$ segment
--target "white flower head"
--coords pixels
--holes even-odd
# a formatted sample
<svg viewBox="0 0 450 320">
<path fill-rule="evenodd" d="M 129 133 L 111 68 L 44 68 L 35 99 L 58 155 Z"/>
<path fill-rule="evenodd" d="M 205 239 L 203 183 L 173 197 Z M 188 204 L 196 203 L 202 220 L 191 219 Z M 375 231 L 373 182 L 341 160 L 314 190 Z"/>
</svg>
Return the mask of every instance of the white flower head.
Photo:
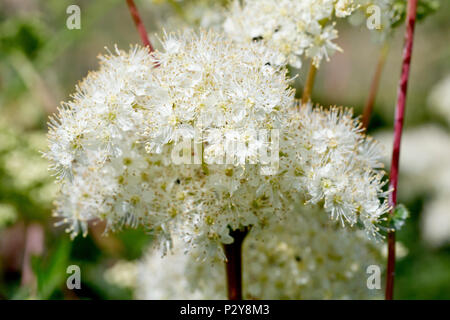
<svg viewBox="0 0 450 320">
<path fill-rule="evenodd" d="M 243 245 L 243 294 L 246 299 L 358 299 L 379 298 L 373 290 L 368 290 L 365 284 L 367 277 L 366 268 L 370 265 L 383 265 L 380 244 L 369 241 L 360 230 L 343 230 L 316 208 L 296 204 L 284 220 L 272 219 L 266 228 L 249 234 Z M 201 248 L 185 251 L 181 240 L 175 240 L 176 245 L 174 251 L 163 258 L 157 251 L 151 250 L 139 263 L 135 294 L 137 299 L 226 299 L 226 279 L 224 262 L 216 258 L 208 262 L 198 261 L 201 255 Z"/>
<path fill-rule="evenodd" d="M 300 112 L 294 110 L 291 114 L 288 137 L 285 142 L 290 146 L 283 149 L 286 153 L 286 185 L 296 189 L 305 195 L 307 202 L 315 204 L 322 203 L 325 209 L 333 219 L 340 220 L 343 225 L 348 224 L 352 226 L 358 223 L 362 224 L 370 236 L 377 237 L 379 233 L 379 226 L 389 208 L 386 201 L 387 193 L 383 188 L 387 182 L 383 180 L 384 174 L 382 168 L 380 148 L 374 140 L 363 135 L 360 122 L 353 118 L 351 110 L 333 107 L 328 110 L 321 108 L 313 108 L 308 105 L 301 107 Z"/>
<path fill-rule="evenodd" d="M 269 48 L 276 50 L 279 54 L 273 62 L 286 62 L 296 68 L 301 68 L 303 57 L 311 58 L 317 68 L 325 57 L 326 61 L 333 53 L 340 50 L 339 46 L 332 41 L 338 37 L 334 24 L 335 19 L 349 16 L 356 8 L 352 0 L 304 0 L 300 1 L 290 0 L 245 0 L 242 5 L 238 1 L 234 1 L 230 7 L 224 23 L 224 30 L 234 41 L 247 43 L 261 41 Z"/>
<path fill-rule="evenodd" d="M 56 202 L 55 214 L 63 218 L 62 222 L 69 225 L 68 230 L 74 237 L 80 230 L 86 235 L 88 222 L 105 218 L 109 230 L 125 225 L 135 226 L 143 223 L 150 223 L 150 218 L 159 216 L 151 213 L 167 205 L 166 194 L 170 187 L 166 180 L 170 173 L 170 169 L 162 171 L 166 166 L 161 155 L 150 155 L 146 152 L 143 144 L 138 141 L 138 132 L 142 131 L 144 113 L 141 105 L 148 100 L 147 92 L 151 81 L 150 75 L 154 68 L 154 61 L 146 48 L 132 47 L 128 53 L 116 49 L 114 54 L 99 57 L 102 63 L 99 71 L 90 73 L 77 87 L 71 101 L 63 104 L 57 116 L 51 119 L 48 136 L 49 148 L 44 156 L 51 161 L 51 167 L 56 173 L 61 186 L 59 196 Z"/>
<path fill-rule="evenodd" d="M 270 53 L 256 44 L 247 46 L 230 42 L 212 33 L 197 35 L 187 32 L 181 36 L 169 35 L 163 41 L 164 51 L 150 54 L 146 48 L 134 47 L 127 53 L 116 49 L 116 53 L 102 58 L 101 70 L 89 74 L 77 88 L 72 101 L 64 104 L 57 117 L 51 120 L 49 134 L 49 150 L 45 153 L 57 175 L 61 186 L 55 212 L 69 226 L 67 230 L 74 236 L 81 231 L 85 235 L 88 221 L 106 220 L 108 230 L 114 230 L 126 225 L 135 226 L 143 224 L 162 236 L 157 242 L 167 249 L 170 245 L 170 235 L 179 233 L 193 247 L 206 240 L 214 244 L 230 242 L 229 228 L 258 224 L 272 206 L 279 209 L 280 205 L 271 203 L 279 200 L 272 190 L 278 185 L 261 176 L 259 164 L 233 163 L 226 165 L 210 164 L 208 156 L 213 148 L 223 142 L 223 136 L 228 136 L 250 146 L 238 156 L 255 160 L 258 149 L 251 133 L 261 129 L 283 128 L 283 109 L 293 104 L 293 90 L 289 88 L 284 68 L 270 66 Z M 204 157 L 199 164 L 176 165 L 172 162 L 171 147 L 185 137 L 192 137 L 200 131 L 200 144 L 204 144 Z M 267 208 L 255 213 L 254 206 Z"/>
<path fill-rule="evenodd" d="M 205 147 L 217 148 L 222 147 L 223 137 L 236 132 L 236 142 L 245 144 L 248 133 L 264 129 L 281 128 L 283 109 L 293 104 L 293 90 L 289 88 L 285 69 L 269 64 L 274 54 L 257 44 L 244 45 L 232 42 L 212 32 L 196 34 L 188 32 L 179 35 L 167 34 L 161 43 L 166 50 L 153 54 L 160 67 L 152 71 L 153 81 L 148 93 L 149 99 L 144 107 L 145 111 L 146 125 L 143 135 L 147 142 L 147 151 L 159 153 L 164 145 L 177 142 L 184 137 L 196 135 L 199 143 L 206 143 Z"/>
</svg>

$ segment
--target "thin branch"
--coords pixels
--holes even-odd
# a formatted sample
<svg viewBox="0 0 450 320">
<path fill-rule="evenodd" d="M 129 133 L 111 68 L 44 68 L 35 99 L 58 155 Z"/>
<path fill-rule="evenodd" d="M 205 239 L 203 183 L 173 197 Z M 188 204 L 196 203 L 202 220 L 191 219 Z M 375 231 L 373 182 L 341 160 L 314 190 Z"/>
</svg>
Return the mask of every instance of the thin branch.
<svg viewBox="0 0 450 320">
<path fill-rule="evenodd" d="M 234 230 L 229 233 L 234 239 L 233 243 L 224 245 L 225 254 L 227 259 L 226 264 L 227 285 L 228 297 L 229 300 L 242 300 L 242 245 L 245 238 L 248 233 L 248 227 L 243 230 Z"/>
<path fill-rule="evenodd" d="M 389 203 L 392 208 L 391 215 L 397 203 L 397 190 L 398 182 L 399 162 L 400 148 L 405 110 L 407 89 L 410 71 L 413 43 L 417 6 L 417 0 L 409 0 L 406 21 L 405 41 L 403 53 L 402 72 L 401 77 L 399 82 L 398 93 L 394 124 L 394 140 L 391 167 L 390 176 L 390 189 L 393 190 L 389 197 Z M 385 299 L 392 300 L 393 296 L 395 267 L 395 231 L 388 233 L 388 254 L 387 273 Z"/>
<path fill-rule="evenodd" d="M 148 47 L 150 51 L 151 52 L 155 51 L 148 37 L 148 35 L 144 25 L 141 19 L 137 8 L 133 0 L 126 0 L 129 10 L 137 29 L 140 35 L 142 42 L 144 46 L 148 46 Z"/>
<path fill-rule="evenodd" d="M 363 127 L 367 129 L 369 125 L 371 116 L 373 111 L 373 109 L 381 78 L 382 73 L 386 60 L 389 49 L 389 46 L 387 42 L 385 42 L 380 51 L 379 57 L 376 69 L 372 81 L 369 96 L 364 109 L 363 114 L 362 121 Z"/>
<path fill-rule="evenodd" d="M 302 105 L 308 103 L 311 98 L 311 96 L 314 84 L 315 78 L 317 72 L 317 68 L 314 65 L 312 61 L 311 62 L 307 77 L 307 81 L 306 81 L 302 97 Z"/>
</svg>

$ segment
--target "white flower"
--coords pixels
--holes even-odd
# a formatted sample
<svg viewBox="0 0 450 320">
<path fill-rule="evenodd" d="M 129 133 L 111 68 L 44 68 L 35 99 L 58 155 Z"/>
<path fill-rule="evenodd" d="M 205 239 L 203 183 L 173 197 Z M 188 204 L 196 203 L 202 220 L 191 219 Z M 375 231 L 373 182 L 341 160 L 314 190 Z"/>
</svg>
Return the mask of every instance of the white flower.
<svg viewBox="0 0 450 320">
<path fill-rule="evenodd" d="M 431 199 L 426 201 L 424 205 L 424 209 L 421 215 L 421 223 L 423 237 L 428 244 L 436 247 L 447 244 L 450 239 L 449 210 L 450 170 L 448 164 L 450 161 L 450 136 L 448 132 L 439 126 L 429 124 L 424 126 L 404 131 L 402 139 L 402 148 L 400 160 L 400 186 L 404 186 L 399 189 L 399 197 L 405 200 L 410 200 L 420 195 L 431 195 Z M 390 161 L 392 146 L 392 132 L 381 132 L 376 135 L 380 142 L 386 146 L 387 151 L 383 158 L 384 162 L 389 163 Z"/>
<path fill-rule="evenodd" d="M 80 230 L 86 235 L 88 222 L 105 218 L 109 230 L 119 228 L 123 225 L 135 226 L 142 223 L 159 225 L 162 218 L 155 213 L 166 210 L 170 203 L 165 196 L 171 185 L 166 180 L 171 170 L 160 171 L 166 166 L 162 157 L 147 154 L 143 144 L 139 143 L 137 133 L 142 131 L 144 113 L 141 104 L 148 100 L 148 93 L 154 61 L 146 48 L 133 47 L 128 54 L 117 49 L 115 54 L 100 57 L 102 63 L 99 71 L 90 73 L 78 86 L 71 102 L 64 103 L 57 116 L 51 120 L 48 136 L 49 149 L 45 154 L 57 176 L 61 185 L 60 194 L 56 202 L 55 214 L 64 218 L 61 222 L 69 225 L 68 230 L 74 237 Z M 154 217 L 155 221 L 149 221 Z"/>
<path fill-rule="evenodd" d="M 116 50 L 116 54 L 101 58 L 102 66 L 98 72 L 90 73 L 78 87 L 72 101 L 63 105 L 57 117 L 51 120 L 49 134 L 49 150 L 45 153 L 58 177 L 61 187 L 54 214 L 64 218 L 60 223 L 69 224 L 68 231 L 74 236 L 80 231 L 87 233 L 87 222 L 99 219 L 107 220 L 107 230 L 114 230 L 126 225 L 134 226 L 144 224 L 160 235 L 157 242 L 166 250 L 170 245 L 170 235 L 179 233 L 194 247 L 206 239 L 214 244 L 233 241 L 228 235 L 229 226 L 233 228 L 258 223 L 262 218 L 257 216 L 252 208 L 256 199 L 276 198 L 261 192 L 256 195 L 256 190 L 271 181 L 259 176 L 260 166 L 256 164 L 209 165 L 208 151 L 223 142 L 222 137 L 230 135 L 251 147 L 238 152 L 238 156 L 256 160 L 258 148 L 253 146 L 251 133 L 261 128 L 282 128 L 283 110 L 293 103 L 293 91 L 289 88 L 284 69 L 267 65 L 271 54 L 256 44 L 249 46 L 232 43 L 213 33 L 197 35 L 186 33 L 182 36 L 167 36 L 162 45 L 168 51 L 151 54 L 144 48 L 135 47 L 128 53 Z M 200 131 L 200 143 L 206 146 L 202 165 L 174 165 L 171 156 L 171 146 L 182 138 L 191 136 Z M 265 200 L 264 205 L 267 215 L 272 204 Z M 146 142 L 148 154 L 144 148 Z"/>
<path fill-rule="evenodd" d="M 366 269 L 369 264 L 383 265 L 379 245 L 367 240 L 359 230 L 346 231 L 331 223 L 323 212 L 299 204 L 284 220 L 272 219 L 266 229 L 250 233 L 244 243 L 243 252 L 243 280 L 244 298 L 249 299 L 356 299 L 379 298 L 376 293 L 367 289 L 365 284 L 367 278 Z M 175 241 L 176 245 L 173 252 L 164 257 L 154 250 L 149 252 L 140 263 L 135 292 L 138 299 L 226 299 L 226 281 L 224 262 L 217 259 L 207 263 L 198 261 L 199 249 L 184 252 L 182 241 Z"/>
<path fill-rule="evenodd" d="M 358 222 L 362 223 L 370 236 L 376 237 L 379 233 L 379 226 L 384 214 L 390 209 L 385 199 L 388 193 L 383 190 L 384 183 L 383 178 L 385 173 L 379 169 L 382 167 L 380 149 L 374 141 L 364 136 L 359 122 L 352 118 L 351 110 L 333 107 L 328 110 L 307 106 L 301 108 L 300 112 L 295 111 L 291 113 L 288 137 L 285 139 L 290 146 L 281 149 L 286 153 L 285 159 L 281 159 L 282 165 L 286 160 L 286 185 L 293 187 L 305 195 L 308 202 L 315 204 L 323 202 L 325 210 L 330 214 L 332 218 L 340 220 L 343 225 L 347 223 L 352 226 Z"/>
<path fill-rule="evenodd" d="M 332 54 L 341 49 L 333 42 L 337 37 L 337 31 L 334 27 L 334 21 L 338 18 L 345 17 L 351 14 L 356 7 L 351 0 L 304 0 L 300 1 L 288 0 L 245 0 L 241 6 L 239 1 L 234 1 L 226 15 L 227 19 L 224 24 L 224 30 L 234 41 L 243 42 L 261 41 L 268 47 L 279 52 L 279 56 L 271 62 L 276 63 L 285 61 L 294 67 L 301 68 L 303 56 L 313 59 L 314 64 L 318 67 L 323 58 L 329 59 Z"/>
<path fill-rule="evenodd" d="M 354 0 L 354 7 L 357 8 L 349 18 L 350 23 L 357 25 L 361 25 L 370 29 L 376 33 L 372 33 L 382 40 L 386 38 L 392 30 L 393 25 L 399 21 L 402 17 L 396 9 L 396 0 Z"/>
<path fill-rule="evenodd" d="M 113 266 L 107 269 L 104 274 L 104 277 L 107 282 L 113 285 L 123 288 L 127 288 L 134 289 L 138 273 L 138 265 L 134 262 L 123 260 L 116 262 Z"/>
<path fill-rule="evenodd" d="M 236 133 L 237 143 L 245 144 L 246 132 L 264 129 L 281 128 L 283 109 L 293 104 L 293 90 L 289 88 L 286 78 L 286 70 L 269 65 L 274 55 L 256 44 L 246 45 L 233 43 L 211 32 L 198 35 L 187 32 L 179 36 L 169 35 L 162 41 L 165 52 L 155 52 L 154 56 L 160 67 L 152 71 L 152 79 L 148 94 L 149 98 L 143 106 L 145 110 L 146 128 L 143 135 L 147 142 L 147 151 L 159 153 L 164 145 L 178 141 L 182 138 L 196 134 L 200 141 L 216 147 L 222 144 L 222 137 L 232 132 Z M 255 154 L 249 156 L 255 158 Z"/>
<path fill-rule="evenodd" d="M 422 217 L 422 233 L 427 243 L 434 247 L 442 246 L 450 243 L 450 198 L 448 192 L 439 195 L 425 205 L 424 211 Z"/>
<path fill-rule="evenodd" d="M 429 97 L 428 98 L 430 109 L 437 114 L 443 116 L 446 121 L 450 124 L 450 75 L 447 75 L 445 78 L 438 82 L 438 84 L 434 86 Z"/>
<path fill-rule="evenodd" d="M 133 47 L 128 54 L 116 49 L 116 55 L 103 56 L 100 71 L 89 74 L 79 86 L 71 102 L 64 104 L 57 117 L 50 122 L 49 149 L 45 154 L 59 178 L 60 190 L 55 211 L 73 237 L 80 232 L 86 234 L 89 221 L 107 220 L 107 231 L 129 226 L 146 225 L 155 235 L 155 244 L 161 246 L 163 253 L 172 248 L 172 236 L 183 240 L 188 250 L 201 249 L 198 256 L 201 260 L 215 255 L 224 258 L 221 244 L 233 242 L 230 231 L 249 226 L 256 232 L 265 228 L 270 220 L 284 218 L 292 207 L 293 199 L 303 198 L 311 203 L 322 203 L 331 217 L 351 225 L 360 222 L 371 236 L 378 233 L 378 225 L 388 207 L 383 200 L 385 196 L 376 143 L 364 137 L 360 127 L 349 111 L 333 108 L 329 111 L 307 107 L 298 112 L 294 105 L 293 90 L 289 87 L 285 69 L 271 65 L 273 54 L 261 45 L 231 42 L 211 32 L 198 35 L 188 32 L 179 36 L 169 35 L 162 41 L 163 51 L 150 54 L 146 48 Z M 188 159 L 188 163 L 174 163 L 172 149 L 185 139 L 189 139 Z M 236 156 L 224 164 L 214 161 L 225 156 L 230 141 L 237 144 Z M 255 132 L 271 129 L 278 130 L 268 141 L 256 139 Z M 263 148 L 273 161 L 268 168 L 260 152 Z"/>
<path fill-rule="evenodd" d="M 446 130 L 438 126 L 429 124 L 417 128 L 406 130 L 403 135 L 402 140 L 400 163 L 400 185 L 408 186 L 399 188 L 400 197 L 410 199 L 425 192 L 431 191 L 435 193 L 440 193 L 450 189 L 450 170 L 448 166 L 450 162 L 450 135 Z M 382 158 L 384 163 L 389 164 L 391 160 L 393 139 L 392 132 L 384 131 L 376 134 L 376 138 L 383 144 L 385 151 Z"/>
</svg>

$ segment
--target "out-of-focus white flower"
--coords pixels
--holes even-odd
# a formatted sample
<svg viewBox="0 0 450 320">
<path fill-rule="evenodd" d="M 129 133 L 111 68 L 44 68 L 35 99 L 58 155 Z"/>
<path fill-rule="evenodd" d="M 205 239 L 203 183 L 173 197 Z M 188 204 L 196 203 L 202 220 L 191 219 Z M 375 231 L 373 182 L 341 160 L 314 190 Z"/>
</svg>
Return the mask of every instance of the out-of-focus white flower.
<svg viewBox="0 0 450 320">
<path fill-rule="evenodd" d="M 130 261 L 117 261 L 114 265 L 106 270 L 104 276 L 106 281 L 111 284 L 123 288 L 128 288 L 133 289 L 135 288 L 138 269 L 137 263 Z"/>
<path fill-rule="evenodd" d="M 400 260 L 401 259 L 407 256 L 409 252 L 408 248 L 406 247 L 405 246 L 402 242 L 396 241 L 395 246 L 396 255 L 396 259 Z M 386 243 L 382 246 L 381 250 L 383 257 L 387 259 L 388 255 L 388 244 Z"/>
<path fill-rule="evenodd" d="M 450 125 L 450 75 L 449 75 L 443 79 L 433 88 L 431 93 L 428 99 L 430 108 L 436 113 L 444 117 L 444 118 Z"/>
<path fill-rule="evenodd" d="M 354 25 L 362 25 L 374 32 L 373 34 L 378 38 L 382 40 L 391 32 L 392 26 L 400 20 L 401 16 L 395 8 L 396 4 L 396 0 L 355 0 L 354 2 L 356 9 L 348 19 Z"/>
<path fill-rule="evenodd" d="M 434 125 L 426 125 L 417 128 L 406 130 L 403 135 L 402 140 L 402 149 L 400 155 L 400 169 L 402 173 L 400 176 L 400 185 L 405 184 L 407 188 L 399 188 L 402 197 L 406 197 L 410 198 L 418 194 L 428 190 L 440 193 L 446 190 L 450 190 L 450 170 L 448 166 L 450 162 L 450 136 L 446 130 Z M 389 164 L 391 159 L 392 145 L 393 141 L 392 132 L 381 132 L 374 135 L 384 147 L 383 162 Z"/>
<path fill-rule="evenodd" d="M 425 240 L 432 246 L 437 247 L 450 243 L 450 192 L 448 192 L 437 196 L 425 205 L 424 211 L 422 217 L 422 233 Z"/>
<path fill-rule="evenodd" d="M 432 195 L 432 199 L 425 203 L 421 220 L 422 233 L 425 240 L 432 246 L 439 246 L 447 243 L 450 238 L 450 212 L 449 207 L 450 191 L 450 169 L 448 165 L 450 162 L 450 135 L 446 130 L 434 125 L 428 125 L 417 128 L 404 131 L 402 142 L 402 149 L 400 155 L 400 187 L 399 189 L 400 197 L 404 199 L 410 199 L 419 195 Z M 375 135 L 382 145 L 386 146 L 385 150 L 392 150 L 392 133 L 384 132 Z M 383 158 L 384 162 L 389 163 L 391 156 L 387 151 Z"/>
<path fill-rule="evenodd" d="M 234 41 L 243 42 L 262 41 L 268 47 L 281 53 L 277 59 L 271 62 L 276 63 L 285 61 L 294 67 L 301 68 L 303 56 L 311 58 L 317 68 L 324 58 L 328 61 L 330 56 L 336 51 L 342 50 L 333 42 L 337 37 L 337 31 L 334 25 L 334 20 L 350 15 L 356 7 L 352 0 L 304 0 L 300 1 L 286 0 L 245 0 L 241 6 L 240 1 L 234 1 L 226 15 L 227 19 L 224 24 L 224 30 Z"/>
<path fill-rule="evenodd" d="M 183 299 L 190 300 L 219 299 L 223 298 L 224 282 L 223 273 L 209 263 L 200 262 L 196 259 L 195 252 L 189 252 L 189 254 L 183 251 L 184 242 L 174 239 L 175 249 L 163 257 L 158 251 L 150 250 L 138 264 L 138 271 L 135 286 L 135 294 L 137 299 L 156 300 L 176 300 Z M 206 273 L 197 278 L 197 274 L 200 269 Z M 191 281 L 197 281 L 196 288 Z M 195 267 L 199 267 L 198 271 Z"/>
<path fill-rule="evenodd" d="M 243 252 L 243 280 L 244 298 L 251 299 L 353 299 L 377 298 L 377 294 L 367 289 L 366 283 L 367 277 L 366 269 L 369 264 L 383 266 L 379 245 L 367 240 L 362 232 L 357 230 L 346 231 L 328 220 L 323 213 L 311 208 L 300 205 L 283 220 L 270 221 L 268 227 L 257 232 L 250 233 L 244 243 Z M 140 262 L 136 294 L 138 299 L 226 299 L 225 275 L 223 262 L 216 259 L 209 263 L 199 262 L 196 256 L 198 252 L 194 249 L 185 254 L 180 246 L 172 253 L 163 258 L 156 252 L 152 251 Z"/>
<path fill-rule="evenodd" d="M 154 21 L 160 28 L 170 31 L 182 30 L 186 28 L 199 27 L 206 29 L 220 30 L 224 19 L 223 11 L 226 0 L 222 1 L 214 0 L 178 0 L 174 1 L 156 0 L 148 1 L 149 11 L 153 16 Z"/>
<path fill-rule="evenodd" d="M 14 223 L 17 218 L 17 211 L 13 205 L 0 203 L 0 229 L 4 227 L 9 224 Z"/>
</svg>

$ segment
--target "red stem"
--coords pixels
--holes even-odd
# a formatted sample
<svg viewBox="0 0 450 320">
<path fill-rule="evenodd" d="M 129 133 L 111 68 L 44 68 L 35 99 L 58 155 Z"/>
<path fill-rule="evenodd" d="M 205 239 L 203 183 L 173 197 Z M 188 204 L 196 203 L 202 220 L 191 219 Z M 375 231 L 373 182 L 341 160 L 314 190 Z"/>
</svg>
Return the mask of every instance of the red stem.
<svg viewBox="0 0 450 320">
<path fill-rule="evenodd" d="M 245 238 L 248 232 L 248 228 L 243 230 L 233 230 L 230 234 L 234 239 L 233 243 L 224 245 L 225 254 L 227 259 L 226 264 L 227 285 L 228 297 L 229 300 L 242 300 L 242 245 Z"/>
<path fill-rule="evenodd" d="M 402 73 L 399 84 L 397 101 L 394 124 L 394 140 L 391 167 L 390 176 L 390 189 L 393 190 L 389 197 L 389 203 L 392 208 L 391 215 L 397 203 L 397 190 L 398 182 L 399 162 L 400 148 L 402 133 L 405 110 L 407 89 L 411 63 L 415 23 L 416 20 L 417 0 L 409 0 L 406 21 L 405 43 L 403 53 Z M 385 299 L 392 300 L 393 296 L 395 267 L 395 231 L 388 233 L 388 254 L 387 273 Z"/>
<path fill-rule="evenodd" d="M 150 51 L 151 52 L 155 51 L 148 37 L 148 35 L 144 25 L 141 19 L 137 8 L 133 0 L 126 0 L 130 12 L 137 29 L 140 35 L 142 42 L 144 46 L 148 46 L 148 47 Z"/>
</svg>

